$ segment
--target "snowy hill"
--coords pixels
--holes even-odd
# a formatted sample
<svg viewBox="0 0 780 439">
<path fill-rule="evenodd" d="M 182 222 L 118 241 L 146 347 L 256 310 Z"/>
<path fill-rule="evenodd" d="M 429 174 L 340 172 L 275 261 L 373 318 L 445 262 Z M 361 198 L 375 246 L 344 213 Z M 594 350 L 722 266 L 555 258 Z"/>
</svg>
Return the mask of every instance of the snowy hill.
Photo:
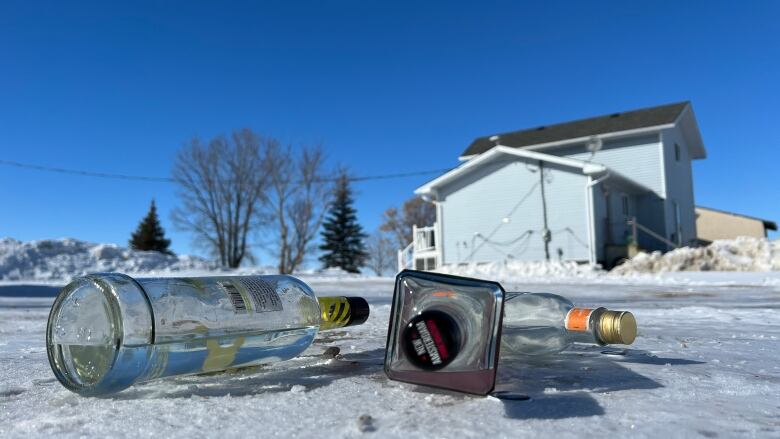
<svg viewBox="0 0 780 439">
<path fill-rule="evenodd" d="M 92 272 L 113 271 L 128 273 L 144 273 L 177 272 L 185 270 L 216 270 L 216 265 L 196 257 L 183 255 L 178 256 L 168 255 L 150 251 L 137 251 L 110 244 L 95 244 L 73 239 L 41 240 L 23 242 L 10 238 L 0 239 L 0 281 L 29 280 L 68 280 L 72 277 Z"/>
</svg>

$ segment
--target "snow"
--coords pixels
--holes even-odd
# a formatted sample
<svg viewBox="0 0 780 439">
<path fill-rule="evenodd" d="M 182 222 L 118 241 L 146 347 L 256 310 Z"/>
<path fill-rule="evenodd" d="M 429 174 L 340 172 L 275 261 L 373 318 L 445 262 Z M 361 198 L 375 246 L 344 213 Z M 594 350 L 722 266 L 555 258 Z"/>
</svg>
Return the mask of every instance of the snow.
<svg viewBox="0 0 780 439">
<path fill-rule="evenodd" d="M 312 346 L 297 359 L 244 371 L 167 379 L 139 385 L 107 398 L 83 398 L 66 390 L 54 379 L 45 356 L 44 334 L 47 312 L 57 288 L 50 283 L 0 282 L 0 438 L 57 436 L 68 437 L 245 437 L 525 437 L 695 437 L 779 437 L 780 379 L 780 285 L 765 282 L 777 273 L 680 273 L 604 280 L 605 276 L 534 283 L 517 278 L 504 284 L 508 290 L 547 291 L 562 294 L 580 304 L 632 310 L 639 321 L 640 335 L 630 349 L 579 345 L 558 355 L 536 360 L 502 358 L 497 397 L 476 397 L 391 381 L 385 377 L 382 366 L 393 284 L 392 278 L 363 278 L 341 274 L 301 276 L 321 295 L 362 295 L 369 300 L 372 314 L 365 325 L 320 333 Z M 12 297 L 24 286 L 24 297 Z"/>
<path fill-rule="evenodd" d="M 654 273 L 661 272 L 696 271 L 780 271 L 780 242 L 757 238 L 740 237 L 734 240 L 725 240 L 715 241 L 707 247 L 692 248 L 684 247 L 663 254 L 658 252 L 640 254 L 613 270 L 613 274 Z"/>
<path fill-rule="evenodd" d="M 593 283 L 614 283 L 649 282 L 670 284 L 695 282 L 699 272 L 720 272 L 724 275 L 709 274 L 705 282 L 717 282 L 721 284 L 747 283 L 755 285 L 780 285 L 780 241 L 770 241 L 765 239 L 741 237 L 734 240 L 715 241 L 708 246 L 696 248 L 680 248 L 663 254 L 659 252 L 641 253 L 610 271 L 569 261 L 515 261 L 446 265 L 437 270 L 443 273 L 497 280 L 501 282 L 574 283 L 585 281 Z M 742 271 L 748 275 L 741 276 Z"/>
<path fill-rule="evenodd" d="M 179 256 L 167 255 L 157 252 L 132 250 L 111 244 L 96 244 L 68 238 L 53 240 L 42 240 L 23 242 L 10 238 L 2 238 L 0 242 L 0 281 L 25 280 L 68 280 L 72 277 L 94 272 L 103 272 L 112 271 L 137 274 L 154 274 L 164 272 L 175 272 L 216 269 L 214 264 L 192 256 Z"/>
<path fill-rule="evenodd" d="M 735 240 L 716 241 L 709 246 L 698 248 L 682 248 L 663 254 L 656 252 L 650 254 L 642 253 L 610 272 L 594 267 L 569 261 L 513 261 L 442 266 L 440 272 L 465 276 L 494 279 L 504 282 L 518 281 L 550 282 L 587 280 L 597 282 L 622 282 L 626 279 L 643 278 L 662 280 L 663 274 L 684 271 L 728 271 L 765 272 L 780 271 L 780 241 L 754 238 L 739 238 Z M 218 271 L 215 264 L 193 256 L 181 255 L 166 255 L 156 252 L 135 251 L 112 244 L 95 244 L 68 238 L 23 242 L 10 238 L 0 239 L 0 281 L 46 281 L 58 283 L 67 282 L 73 277 L 89 273 L 115 271 L 137 276 L 179 275 L 187 276 Z M 298 274 L 317 278 L 338 280 L 364 277 L 333 268 L 324 270 L 301 270 Z M 274 267 L 245 267 L 229 272 L 233 274 L 271 274 L 275 272 Z"/>
<path fill-rule="evenodd" d="M 447 274 L 488 279 L 493 279 L 505 281 L 513 279 L 532 279 L 536 280 L 568 278 L 579 279 L 595 279 L 605 275 L 607 271 L 585 264 L 581 264 L 571 261 L 508 261 L 504 262 L 474 263 L 455 265 L 446 265 L 435 271 Z"/>
<path fill-rule="evenodd" d="M 267 266 L 258 266 L 244 267 L 234 270 L 220 270 L 216 264 L 194 256 L 184 255 L 168 255 L 151 251 L 138 251 L 111 244 L 96 244 L 69 238 L 23 242 L 10 238 L 1 238 L 0 243 L 0 282 L 25 284 L 33 281 L 37 284 L 46 283 L 60 285 L 69 282 L 72 278 L 89 273 L 106 272 L 119 272 L 138 277 L 167 276 L 189 276 L 223 274 L 240 275 L 275 274 L 277 269 Z M 366 278 L 364 276 L 353 274 L 337 268 L 300 270 L 299 274 L 324 279 Z"/>
<path fill-rule="evenodd" d="M 91 244 L 69 239 L 26 242 L 0 239 L 0 437 L 183 437 L 323 437 L 573 437 L 693 437 L 780 437 L 780 397 L 780 272 L 778 268 L 778 244 L 756 239 L 718 242 L 705 249 L 683 249 L 664 255 L 643 255 L 611 273 L 572 263 L 506 263 L 449 267 L 442 271 L 497 280 L 509 291 L 553 292 L 570 298 L 578 304 L 633 311 L 639 323 L 639 337 L 629 349 L 578 345 L 557 355 L 539 359 L 502 358 L 495 396 L 475 397 L 387 380 L 382 367 L 393 286 L 393 278 L 365 277 L 335 270 L 301 272 L 300 276 L 320 295 L 358 295 L 368 298 L 372 314 L 363 326 L 321 332 L 311 347 L 296 359 L 263 367 L 210 375 L 173 378 L 142 384 L 107 398 L 83 398 L 66 390 L 55 379 L 47 362 L 44 333 L 49 308 L 60 287 L 74 276 L 93 271 L 119 271 L 141 276 L 164 276 L 272 273 L 272 268 L 251 267 L 229 272 L 216 270 L 201 259 L 132 251 L 111 245 Z M 697 269 L 736 271 L 678 271 Z"/>
</svg>

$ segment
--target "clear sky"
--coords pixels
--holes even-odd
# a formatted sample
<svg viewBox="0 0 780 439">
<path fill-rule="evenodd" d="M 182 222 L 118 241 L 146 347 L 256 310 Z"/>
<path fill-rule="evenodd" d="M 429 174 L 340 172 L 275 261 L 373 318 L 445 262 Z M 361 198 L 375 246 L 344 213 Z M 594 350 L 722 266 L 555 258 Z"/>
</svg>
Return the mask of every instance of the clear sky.
<svg viewBox="0 0 780 439">
<path fill-rule="evenodd" d="M 780 137 L 780 1 L 727 2 L 483 2 L 261 2 L 60 2 L 4 1 L 0 3 L 0 159 L 88 171 L 168 177 L 177 148 L 194 135 L 207 138 L 245 126 L 295 144 L 323 142 L 332 164 L 344 164 L 361 176 L 452 167 L 471 140 L 478 136 L 684 100 L 692 100 L 709 157 L 694 164 L 695 197 L 698 204 L 780 221 Z M 124 245 L 154 197 L 176 252 L 193 252 L 189 235 L 174 230 L 168 214 L 178 201 L 172 184 L 98 179 L 0 166 L 0 235 L 24 240 L 66 237 Z M 358 183 L 357 205 L 361 222 L 369 231 L 378 226 L 383 209 L 403 202 L 428 176 Z"/>
</svg>

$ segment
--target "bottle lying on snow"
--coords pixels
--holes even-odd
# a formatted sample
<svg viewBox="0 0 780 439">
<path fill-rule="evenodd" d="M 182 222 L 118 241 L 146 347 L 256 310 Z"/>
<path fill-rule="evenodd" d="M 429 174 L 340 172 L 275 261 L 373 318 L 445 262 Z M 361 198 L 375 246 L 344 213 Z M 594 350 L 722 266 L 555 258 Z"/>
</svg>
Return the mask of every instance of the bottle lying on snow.
<svg viewBox="0 0 780 439">
<path fill-rule="evenodd" d="M 556 353 L 576 342 L 596 344 L 632 344 L 636 335 L 636 321 L 630 312 L 575 307 L 569 300 L 557 295 L 542 293 L 505 293 L 501 285 L 495 282 L 424 272 L 405 270 L 397 276 L 390 320 L 385 361 L 385 371 L 390 379 L 479 394 L 487 394 L 493 389 L 500 354 L 521 355 L 535 355 Z"/>
<path fill-rule="evenodd" d="M 50 364 L 57 378 L 66 388 L 83 395 L 102 395 L 120 391 L 137 382 L 172 376 L 218 371 L 290 359 L 306 350 L 319 330 L 362 324 L 369 316 L 368 302 L 358 297 L 326 297 L 318 299 L 304 282 L 289 276 L 257 276 L 170 278 L 134 278 L 116 273 L 85 275 L 66 285 L 55 300 L 49 316 L 47 328 L 47 348 Z"/>
<path fill-rule="evenodd" d="M 581 343 L 604 345 L 609 344 L 621 344 L 630 345 L 636 337 L 637 327 L 635 317 L 629 311 L 613 311 L 602 308 L 591 309 L 575 307 L 572 302 L 562 296 L 546 293 L 513 293 L 505 293 L 505 299 L 501 343 L 502 352 L 512 354 L 535 355 L 553 354 L 562 351 L 576 342 Z"/>
</svg>

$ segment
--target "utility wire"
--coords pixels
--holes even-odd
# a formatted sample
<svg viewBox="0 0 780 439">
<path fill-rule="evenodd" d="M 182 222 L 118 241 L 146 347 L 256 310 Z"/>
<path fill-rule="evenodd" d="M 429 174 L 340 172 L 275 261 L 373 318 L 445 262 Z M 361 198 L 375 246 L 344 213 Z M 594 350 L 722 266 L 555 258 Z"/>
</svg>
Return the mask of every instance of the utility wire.
<svg viewBox="0 0 780 439">
<path fill-rule="evenodd" d="M 55 173 L 111 179 L 117 179 L 135 181 L 145 181 L 171 183 L 175 183 L 175 179 L 167 177 L 141 176 L 124 174 L 96 172 L 38 165 L 8 160 L 0 159 L 0 165 Z M 352 181 L 359 181 L 380 180 L 401 178 L 447 172 L 452 168 L 443 168 L 441 169 L 378 175 L 347 177 Z M 336 177 L 331 178 L 325 178 L 318 181 L 337 181 Z"/>
<path fill-rule="evenodd" d="M 165 182 L 170 183 L 175 181 L 171 178 L 129 175 L 123 174 L 105 173 L 89 171 L 62 168 L 38 165 L 0 159 L 0 164 L 19 168 L 30 169 L 48 172 L 75 175 L 94 177 L 113 179 L 131 180 L 138 181 L 146 181 Z"/>
</svg>

